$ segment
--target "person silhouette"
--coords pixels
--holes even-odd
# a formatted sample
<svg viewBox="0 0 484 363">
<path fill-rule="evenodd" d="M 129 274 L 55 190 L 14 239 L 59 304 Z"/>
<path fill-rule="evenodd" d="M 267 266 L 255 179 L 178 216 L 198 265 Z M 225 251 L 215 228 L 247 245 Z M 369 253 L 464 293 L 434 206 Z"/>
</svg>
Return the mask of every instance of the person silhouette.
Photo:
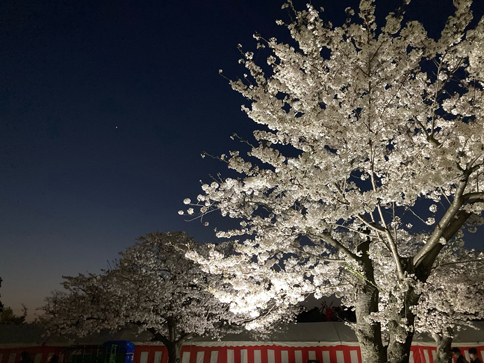
<svg viewBox="0 0 484 363">
<path fill-rule="evenodd" d="M 470 348 L 469 350 L 469 354 L 471 361 L 471 363 L 481 363 L 483 362 L 479 359 L 477 349 L 475 348 Z"/>
<path fill-rule="evenodd" d="M 29 353 L 25 351 L 21 353 L 21 361 L 20 359 L 19 363 L 32 363 L 32 360 Z"/>
<path fill-rule="evenodd" d="M 460 349 L 456 347 L 455 347 L 451 350 L 454 358 L 456 358 L 456 363 L 469 363 L 461 353 Z"/>
</svg>

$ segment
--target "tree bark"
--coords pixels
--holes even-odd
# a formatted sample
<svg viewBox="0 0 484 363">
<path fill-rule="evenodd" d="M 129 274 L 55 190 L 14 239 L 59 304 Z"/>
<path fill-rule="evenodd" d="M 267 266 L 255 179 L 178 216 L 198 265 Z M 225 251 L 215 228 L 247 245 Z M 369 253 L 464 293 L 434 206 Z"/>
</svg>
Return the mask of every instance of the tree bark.
<svg viewBox="0 0 484 363">
<path fill-rule="evenodd" d="M 382 363 L 386 363 L 386 351 L 384 346 L 383 346 L 381 334 L 381 327 L 380 323 L 369 323 L 366 320 L 370 313 L 378 311 L 378 293 L 376 288 L 370 288 L 367 286 L 363 286 L 357 290 L 359 297 L 355 309 L 357 322 L 356 323 L 355 331 L 360 347 L 362 359 L 363 362 Z"/>
<path fill-rule="evenodd" d="M 400 311 L 397 314 L 395 318 L 389 325 L 388 363 L 409 363 L 411 346 L 414 334 L 414 326 L 415 316 L 410 309 L 417 304 L 420 296 L 416 294 L 413 288 L 409 286 L 409 290 L 405 293 L 404 300 L 404 305 Z M 406 322 L 404 327 L 400 324 L 403 320 Z"/>
<path fill-rule="evenodd" d="M 177 338 L 174 332 L 173 324 L 169 324 L 169 332 L 168 337 L 159 333 L 153 328 L 148 329 L 154 336 L 154 340 L 160 341 L 164 344 L 167 349 L 168 353 L 168 363 L 181 363 L 181 357 L 180 355 L 182 346 L 185 341 L 192 336 L 189 334 L 182 335 L 178 340 L 174 340 Z"/>
<path fill-rule="evenodd" d="M 437 353 L 436 354 L 436 358 L 433 363 L 451 363 L 452 361 L 451 345 L 452 345 L 453 338 L 450 336 L 453 332 L 449 331 L 449 335 L 444 334 L 442 335 L 437 334 L 433 334 L 433 337 L 436 342 Z"/>
<path fill-rule="evenodd" d="M 181 357 L 180 353 L 181 353 L 182 342 L 171 342 L 167 343 L 164 343 L 167 348 L 168 352 L 168 363 L 181 363 Z"/>
<path fill-rule="evenodd" d="M 383 345 L 381 331 L 381 323 L 370 323 L 367 319 L 370 314 L 378 311 L 379 292 L 374 280 L 374 273 L 372 263 L 368 256 L 369 242 L 365 242 L 358 247 L 362 254 L 360 267 L 362 267 L 364 280 L 356 287 L 356 292 L 358 297 L 355 308 L 356 320 L 355 332 L 359 342 L 362 359 L 363 362 L 382 363 L 386 363 L 386 350 Z"/>
</svg>

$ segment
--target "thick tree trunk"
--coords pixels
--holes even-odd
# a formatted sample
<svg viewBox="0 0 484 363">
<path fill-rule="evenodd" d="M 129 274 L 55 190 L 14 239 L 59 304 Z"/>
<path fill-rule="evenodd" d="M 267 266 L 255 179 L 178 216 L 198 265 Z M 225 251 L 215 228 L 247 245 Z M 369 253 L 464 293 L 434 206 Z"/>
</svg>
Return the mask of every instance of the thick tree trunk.
<svg viewBox="0 0 484 363">
<path fill-rule="evenodd" d="M 381 331 L 381 325 L 378 323 L 370 323 L 365 320 L 369 315 L 369 314 L 378 310 L 378 290 L 367 286 L 363 286 L 357 290 L 358 296 L 358 300 L 355 309 L 357 322 L 356 323 L 355 331 L 360 347 L 362 358 L 362 362 L 382 363 L 386 362 L 386 352 L 382 342 Z"/>
<path fill-rule="evenodd" d="M 433 363 L 451 363 L 452 361 L 451 345 L 453 340 L 451 336 L 445 335 L 442 336 L 437 334 L 433 334 L 433 337 L 436 342 L 436 346 L 437 350 L 436 354 L 436 358 Z M 450 335 L 453 333 L 449 330 Z"/>
<path fill-rule="evenodd" d="M 167 343 L 164 343 L 167 348 L 168 352 L 168 363 L 181 363 L 181 357 L 180 355 L 182 344 L 181 342 L 171 342 Z"/>
<path fill-rule="evenodd" d="M 409 363 L 410 357 L 411 346 L 414 334 L 413 331 L 408 331 L 403 327 L 394 322 L 389 325 L 389 339 L 390 337 L 388 348 L 388 363 Z M 407 322 L 407 326 L 413 327 L 413 318 L 411 321 Z"/>
<path fill-rule="evenodd" d="M 388 361 L 390 363 L 409 363 L 410 355 L 411 346 L 414 334 L 414 324 L 415 316 L 410 309 L 418 303 L 419 295 L 417 295 L 411 286 L 405 295 L 404 305 L 397 315 L 394 321 L 389 324 L 389 332 Z M 401 327 L 400 323 L 405 321 L 405 325 Z"/>
<path fill-rule="evenodd" d="M 369 241 L 360 245 L 359 249 L 362 253 L 362 264 L 364 280 L 356 287 L 356 291 L 358 298 L 355 306 L 356 320 L 355 332 L 359 342 L 363 362 L 382 363 L 386 363 L 386 351 L 382 343 L 381 326 L 379 323 L 371 323 L 366 320 L 371 313 L 378 311 L 379 292 L 374 280 L 374 275 L 372 263 L 368 256 Z"/>
<path fill-rule="evenodd" d="M 411 332 L 402 332 L 403 328 L 399 327 L 395 330 L 390 329 L 390 342 L 388 348 L 388 363 L 409 363 L 410 357 L 411 346 L 414 334 Z M 404 336 L 402 342 L 394 338 L 397 334 L 401 337 Z"/>
<path fill-rule="evenodd" d="M 168 332 L 169 332 L 168 336 L 163 335 L 153 328 L 147 330 L 154 335 L 154 340 L 160 341 L 164 344 L 167 349 L 168 353 L 168 363 L 181 363 L 181 359 L 180 355 L 182 346 L 186 340 L 191 338 L 191 334 L 185 334 L 177 340 L 176 339 L 175 329 L 173 324 L 168 324 Z"/>
</svg>

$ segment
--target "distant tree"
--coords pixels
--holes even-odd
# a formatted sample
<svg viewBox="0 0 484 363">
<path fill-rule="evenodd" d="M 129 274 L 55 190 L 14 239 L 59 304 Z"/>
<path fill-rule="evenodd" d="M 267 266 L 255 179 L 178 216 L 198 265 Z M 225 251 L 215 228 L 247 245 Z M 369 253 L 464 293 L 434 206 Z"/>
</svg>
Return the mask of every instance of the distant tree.
<svg viewBox="0 0 484 363">
<path fill-rule="evenodd" d="M 20 316 L 15 315 L 13 311 L 10 307 L 4 307 L 2 311 L 0 313 L 0 326 L 1 324 L 8 325 L 15 325 L 24 324 L 27 314 L 27 309 L 25 305 L 22 305 L 23 314 Z"/>
<path fill-rule="evenodd" d="M 374 0 L 360 0 L 359 12 L 347 7 L 347 21 L 341 26 L 335 26 L 311 4 L 299 12 L 290 1 L 282 6 L 290 11 L 291 21 L 277 21 L 287 28 L 292 39 L 287 43 L 255 34 L 259 56 L 240 47 L 247 74 L 229 84 L 247 100 L 242 109 L 259 127 L 254 133 L 255 140 L 244 140 L 241 149 L 219 157 L 237 177 L 219 177 L 203 187 L 194 204 L 187 198 L 188 210 L 179 212 L 201 217 L 216 211 L 241 223 L 234 229 L 218 231 L 217 236 L 237 241 L 236 254 L 228 258 L 199 259 L 209 270 L 232 272 L 234 289 L 239 290 L 233 301 L 243 310 L 264 308 L 264 301 L 299 302 L 309 293 L 320 295 L 338 293 L 346 306 L 354 306 L 357 319 L 354 328 L 360 344 L 363 361 L 375 363 L 405 363 L 409 361 L 415 318 L 414 307 L 418 305 L 421 285 L 427 281 L 442 250 L 460 229 L 481 225 L 484 206 L 484 18 L 470 29 L 472 0 L 454 0 L 455 12 L 448 19 L 439 38 L 431 39 L 420 22 L 404 20 L 407 0 L 402 7 L 387 15 L 382 25 L 378 27 Z M 266 51 L 268 66 L 261 60 Z"/>
<path fill-rule="evenodd" d="M 0 301 L 0 313 L 3 311 L 4 307 L 3 303 Z M 1 287 L 2 281 L 3 281 L 1 277 L 0 278 L 0 289 Z M 0 295 L 1 297 L 1 293 Z"/>
<path fill-rule="evenodd" d="M 0 302 L 0 324 L 7 324 L 11 325 L 22 324 L 24 323 L 27 315 L 27 310 L 26 306 L 22 304 L 22 306 L 23 314 L 20 316 L 16 316 L 13 311 L 10 307 L 5 307 L 1 301 Z M 3 281 L 1 277 L 0 278 L 0 289 L 1 287 L 2 281 Z"/>
<path fill-rule="evenodd" d="M 80 274 L 74 277 L 64 277 L 65 281 L 63 285 L 66 291 L 54 293 L 46 299 L 46 304 L 43 308 L 45 314 L 39 319 L 49 332 L 55 334 L 73 334 L 81 336 L 107 329 L 114 331 L 132 325 L 138 326 L 139 331 L 148 331 L 153 334 L 154 340 L 162 342 L 168 349 L 169 363 L 179 362 L 181 345 L 196 336 L 208 335 L 218 337 L 229 331 L 240 329 L 234 324 L 246 322 L 245 316 L 237 316 L 229 311 L 229 305 L 219 301 L 207 290 L 214 285 L 223 290 L 221 276 L 210 275 L 202 271 L 197 264 L 184 257 L 187 247 L 204 255 L 209 251 L 183 232 L 171 232 L 163 233 L 155 232 L 139 238 L 135 245 L 120 253 L 121 257 L 112 268 L 99 274 Z"/>
</svg>

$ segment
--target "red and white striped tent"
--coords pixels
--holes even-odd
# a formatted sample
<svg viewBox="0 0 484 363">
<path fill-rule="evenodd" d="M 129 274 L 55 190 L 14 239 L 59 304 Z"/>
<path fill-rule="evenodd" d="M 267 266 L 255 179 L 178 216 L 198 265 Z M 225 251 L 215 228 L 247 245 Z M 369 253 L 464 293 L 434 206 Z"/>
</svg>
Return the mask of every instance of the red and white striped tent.
<svg viewBox="0 0 484 363">
<path fill-rule="evenodd" d="M 246 334 L 227 336 L 222 341 L 198 340 L 193 341 L 182 347 L 182 363 L 305 363 L 309 362 L 330 363 L 367 363 L 362 361 L 359 345 L 353 331 L 343 323 L 330 322 L 328 323 L 303 323 L 290 325 L 286 332 L 272 335 L 270 340 L 259 341 L 252 339 Z M 468 329 L 457 334 L 453 346 L 459 346 L 469 361 L 468 348 L 476 347 L 484 360 L 484 324 L 479 323 L 480 330 Z M 415 339 L 411 350 L 410 363 L 433 363 L 436 351 L 435 342 L 430 338 L 422 336 Z M 136 344 L 134 362 L 139 363 L 167 363 L 167 351 L 158 345 L 150 345 L 142 342 Z"/>
<path fill-rule="evenodd" d="M 322 362 L 353 363 L 361 362 L 361 357 L 355 335 L 350 328 L 340 323 L 302 323 L 290 325 L 286 332 L 272 335 L 270 340 L 261 341 L 252 339 L 248 334 L 232 335 L 226 336 L 222 341 L 198 340 L 193 341 L 182 347 L 182 363 L 292 363 L 305 363 L 309 360 Z M 160 355 L 159 346 L 137 344 L 135 352 L 135 362 L 144 363 L 167 363 L 163 356 L 164 350 Z"/>
<path fill-rule="evenodd" d="M 286 332 L 274 334 L 269 339 L 255 340 L 244 334 L 227 336 L 220 341 L 201 339 L 191 341 L 182 347 L 182 363 L 307 363 L 312 361 L 322 363 L 372 363 L 362 361 L 359 346 L 355 335 L 351 329 L 342 323 L 329 322 L 327 323 L 303 323 L 290 325 Z M 0 363 L 18 363 L 21 351 L 28 351 L 34 359 L 34 363 L 46 363 L 53 354 L 61 354 L 67 343 L 66 341 L 52 340 L 45 341 L 40 334 L 41 330 L 28 326 L 0 326 Z M 110 340 L 128 340 L 135 343 L 134 363 L 167 363 L 168 357 L 166 348 L 160 344 L 147 342 L 147 335 L 138 336 L 126 331 L 111 335 L 96 335 L 76 342 L 80 344 L 101 344 Z M 478 323 L 479 330 L 468 329 L 457 334 L 453 346 L 458 346 L 469 361 L 468 348 L 473 347 L 478 349 L 479 353 L 484 361 L 484 323 Z M 419 337 L 413 340 L 410 363 L 434 363 L 435 343 L 430 337 Z"/>
</svg>

